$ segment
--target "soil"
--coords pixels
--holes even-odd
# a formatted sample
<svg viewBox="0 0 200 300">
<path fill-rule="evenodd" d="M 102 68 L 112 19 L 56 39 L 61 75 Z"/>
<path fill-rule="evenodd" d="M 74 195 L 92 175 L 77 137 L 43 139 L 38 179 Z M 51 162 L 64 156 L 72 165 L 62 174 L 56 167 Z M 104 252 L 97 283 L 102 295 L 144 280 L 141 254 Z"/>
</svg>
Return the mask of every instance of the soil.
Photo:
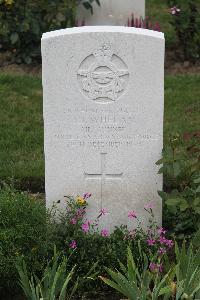
<svg viewBox="0 0 200 300">
<path fill-rule="evenodd" d="M 34 65 L 16 64 L 7 64 L 9 65 L 0 66 L 0 73 L 18 74 L 21 75 L 34 75 L 42 77 L 41 76 L 41 65 Z"/>
</svg>

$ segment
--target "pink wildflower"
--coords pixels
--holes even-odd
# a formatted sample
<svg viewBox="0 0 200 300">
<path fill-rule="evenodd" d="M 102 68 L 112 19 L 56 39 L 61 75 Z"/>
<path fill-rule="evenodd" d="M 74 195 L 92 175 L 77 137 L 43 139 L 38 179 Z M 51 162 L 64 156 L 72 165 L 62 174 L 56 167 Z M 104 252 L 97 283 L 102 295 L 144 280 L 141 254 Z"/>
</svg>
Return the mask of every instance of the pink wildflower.
<svg viewBox="0 0 200 300">
<path fill-rule="evenodd" d="M 78 210 L 77 208 L 76 215 L 78 218 L 82 218 L 85 213 L 85 210 L 81 208 L 79 208 Z"/>
<path fill-rule="evenodd" d="M 162 264 L 158 264 L 154 263 L 151 262 L 149 266 L 150 271 L 153 272 L 161 272 L 159 273 L 163 272 L 163 265 Z"/>
<path fill-rule="evenodd" d="M 137 218 L 135 211 L 130 211 L 128 214 L 128 218 L 132 219 Z"/>
<path fill-rule="evenodd" d="M 71 224 L 75 225 L 77 222 L 76 218 L 74 216 L 70 221 Z"/>
<path fill-rule="evenodd" d="M 161 244 L 167 245 L 169 248 L 172 248 L 174 244 L 172 240 L 169 240 L 162 236 L 161 235 L 159 239 L 160 243 Z"/>
<path fill-rule="evenodd" d="M 157 264 L 151 262 L 149 266 L 149 268 L 152 272 L 156 271 L 158 267 L 157 268 Z"/>
<path fill-rule="evenodd" d="M 161 235 L 159 239 L 160 243 L 161 244 L 166 244 L 166 238 L 162 236 Z"/>
<path fill-rule="evenodd" d="M 175 243 L 171 240 L 167 240 L 166 238 L 165 244 L 170 248 L 172 248 L 174 244 Z"/>
<path fill-rule="evenodd" d="M 100 210 L 100 214 L 103 215 L 109 214 L 108 213 L 107 209 L 103 208 Z"/>
<path fill-rule="evenodd" d="M 87 222 L 83 223 L 81 227 L 84 232 L 87 233 L 89 231 L 90 227 L 90 221 L 85 221 Z"/>
<path fill-rule="evenodd" d="M 158 269 L 161 274 L 163 271 L 163 264 L 162 263 L 158 265 Z"/>
<path fill-rule="evenodd" d="M 172 15 L 176 15 L 180 13 L 181 10 L 175 6 L 171 8 L 170 7 L 170 12 Z"/>
<path fill-rule="evenodd" d="M 165 254 L 166 253 L 166 249 L 161 247 L 160 247 L 158 251 L 158 254 L 161 255 Z"/>
<path fill-rule="evenodd" d="M 69 246 L 71 249 L 76 249 L 77 247 L 77 242 L 74 240 L 72 240 Z"/>
<path fill-rule="evenodd" d="M 150 246 L 155 245 L 156 241 L 153 239 L 147 239 L 147 244 Z"/>
<path fill-rule="evenodd" d="M 152 202 L 148 202 L 150 203 L 147 203 L 144 207 L 146 210 L 151 209 L 155 208 L 154 207 L 154 203 Z"/>
<path fill-rule="evenodd" d="M 154 30 L 157 31 L 159 31 L 160 33 L 161 29 L 160 25 L 157 21 L 154 26 Z"/>
<path fill-rule="evenodd" d="M 158 228 L 158 232 L 161 236 L 161 234 L 166 234 L 167 231 L 162 227 Z"/>
<path fill-rule="evenodd" d="M 101 236 L 106 237 L 110 236 L 109 235 L 109 231 L 107 229 L 103 229 L 102 231 L 101 229 Z"/>
<path fill-rule="evenodd" d="M 85 193 L 83 196 L 84 201 L 85 200 L 91 197 L 91 193 Z"/>
<path fill-rule="evenodd" d="M 129 231 L 129 237 L 134 238 L 136 234 L 136 230 L 133 230 Z"/>
</svg>

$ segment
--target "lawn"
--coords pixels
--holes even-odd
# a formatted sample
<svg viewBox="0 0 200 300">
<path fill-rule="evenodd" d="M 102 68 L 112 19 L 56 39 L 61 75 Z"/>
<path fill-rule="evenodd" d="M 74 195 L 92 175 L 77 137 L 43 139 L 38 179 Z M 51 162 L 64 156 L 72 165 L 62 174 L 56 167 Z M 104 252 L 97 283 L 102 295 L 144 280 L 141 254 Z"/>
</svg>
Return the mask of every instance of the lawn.
<svg viewBox="0 0 200 300">
<path fill-rule="evenodd" d="M 1 121 L 0 126 L 0 179 L 16 178 L 20 181 L 22 186 L 29 186 L 36 190 L 40 188 L 44 180 L 43 132 L 42 103 L 42 95 L 41 78 L 33 76 L 7 75 L 3 74 L 0 77 L 0 117 Z M 166 144 L 169 136 L 178 133 L 181 135 L 186 132 L 191 132 L 199 130 L 200 124 L 199 116 L 200 110 L 200 75 L 188 75 L 170 76 L 168 75 L 165 80 L 165 118 L 164 135 Z"/>
<path fill-rule="evenodd" d="M 0 170 L 0 178 L 6 178 L 11 177 L 20 178 L 20 180 L 33 181 L 38 183 L 44 175 L 43 142 L 43 130 L 42 107 L 42 96 L 41 81 L 39 78 L 35 77 L 11 75 L 0 75 L 0 117 L 1 121 L 0 126 L 0 159 L 1 163 Z"/>
</svg>

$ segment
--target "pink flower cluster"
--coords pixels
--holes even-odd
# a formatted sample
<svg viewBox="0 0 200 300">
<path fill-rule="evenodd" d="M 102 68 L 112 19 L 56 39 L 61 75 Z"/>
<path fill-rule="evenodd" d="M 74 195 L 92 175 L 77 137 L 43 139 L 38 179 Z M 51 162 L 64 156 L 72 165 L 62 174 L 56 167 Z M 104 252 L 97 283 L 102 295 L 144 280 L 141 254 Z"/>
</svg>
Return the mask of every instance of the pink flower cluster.
<svg viewBox="0 0 200 300">
<path fill-rule="evenodd" d="M 86 233 L 88 233 L 88 232 L 90 228 L 90 226 L 92 222 L 87 220 L 81 225 L 82 230 Z"/>
<path fill-rule="evenodd" d="M 71 249 L 76 249 L 77 247 L 77 242 L 74 240 L 72 240 L 69 246 Z"/>
<path fill-rule="evenodd" d="M 132 17 L 128 19 L 127 26 L 129 27 L 133 27 L 140 28 L 149 29 L 157 31 L 161 31 L 161 29 L 159 23 L 157 22 L 154 24 L 150 21 L 148 15 L 145 19 L 141 18 L 135 18 L 133 13 L 131 16 Z"/>
<path fill-rule="evenodd" d="M 137 218 L 136 212 L 133 210 L 134 211 L 130 211 L 128 214 L 128 218 L 130 219 L 134 219 Z"/>
<path fill-rule="evenodd" d="M 149 213 L 149 209 L 151 211 L 153 210 L 155 206 L 153 202 L 149 201 L 151 202 L 148 202 L 144 207 L 144 209 L 148 211 Z M 137 219 L 137 216 L 136 211 L 132 210 L 133 211 L 129 211 L 128 214 L 128 218 L 131 219 Z"/>
<path fill-rule="evenodd" d="M 99 219 L 103 216 L 107 215 L 108 214 L 108 210 L 106 208 L 102 208 L 99 212 L 99 214 L 97 218 L 97 222 L 98 220 Z"/>
<path fill-rule="evenodd" d="M 95 221 L 91 221 L 87 220 L 81 225 L 81 227 L 84 232 L 84 233 L 88 233 L 90 229 L 90 228 L 92 224 L 92 227 L 98 226 L 98 222 L 100 217 L 104 216 L 109 213 L 108 212 L 107 209 L 103 208 L 100 211 L 98 216 L 96 220 Z M 105 237 L 109 236 L 109 231 L 107 229 L 103 229 L 101 232 L 101 236 L 104 236 Z"/>
<path fill-rule="evenodd" d="M 71 224 L 76 225 L 79 219 L 82 219 L 85 213 L 85 209 L 80 208 L 78 209 L 77 210 L 75 215 L 70 221 Z"/>
<path fill-rule="evenodd" d="M 149 269 L 153 272 L 162 272 L 163 270 L 162 262 L 161 264 L 160 261 L 162 257 L 169 249 L 173 247 L 174 243 L 173 241 L 166 238 L 165 235 L 167 231 L 162 227 L 158 228 L 156 234 L 151 228 L 148 232 L 148 237 L 146 241 L 149 247 L 150 246 L 156 247 L 159 263 L 150 262 Z"/>
<path fill-rule="evenodd" d="M 147 203 L 144 207 L 145 210 L 153 210 L 155 206 L 153 202 L 152 203 L 151 201 Z"/>
<path fill-rule="evenodd" d="M 103 229 L 102 231 L 101 229 L 101 236 L 106 237 L 110 236 L 109 235 L 109 231 L 107 229 Z"/>
<path fill-rule="evenodd" d="M 158 264 L 151 262 L 149 266 L 150 271 L 154 273 L 154 272 L 158 272 L 162 273 L 163 271 L 163 267 L 162 263 Z"/>
<path fill-rule="evenodd" d="M 103 208 L 100 210 L 100 214 L 103 215 L 109 214 L 108 213 L 107 209 Z"/>
<path fill-rule="evenodd" d="M 71 218 L 70 222 L 72 225 L 76 225 L 79 219 L 83 219 L 83 218 L 85 214 L 85 209 L 83 208 L 78 208 L 76 211 L 75 215 Z M 82 198 L 85 200 L 86 200 L 91 197 L 91 193 L 88 193 L 88 192 L 84 194 Z"/>
<path fill-rule="evenodd" d="M 167 249 L 163 247 L 172 248 L 174 244 L 173 241 L 166 238 L 165 235 L 167 231 L 162 227 L 161 227 L 157 229 L 158 236 L 154 236 L 153 232 L 151 230 L 148 232 L 148 236 L 147 241 L 148 246 L 154 246 L 152 245 L 162 246 L 161 248 L 159 248 L 158 253 L 161 254 L 165 253 Z"/>
<path fill-rule="evenodd" d="M 171 240 L 166 239 L 164 236 L 160 236 L 160 240 L 159 238 L 160 244 L 167 246 L 168 248 L 172 248 L 174 244 L 175 243 Z"/>
<path fill-rule="evenodd" d="M 87 192 L 87 194 L 86 192 L 83 196 L 84 201 L 85 200 L 91 197 L 92 194 Z"/>
<path fill-rule="evenodd" d="M 148 238 L 147 240 L 147 244 L 150 246 L 152 246 L 156 244 L 156 240 L 151 238 Z"/>
<path fill-rule="evenodd" d="M 177 15 L 182 11 L 180 9 L 175 6 L 171 8 L 170 9 L 170 13 L 173 15 Z"/>
</svg>

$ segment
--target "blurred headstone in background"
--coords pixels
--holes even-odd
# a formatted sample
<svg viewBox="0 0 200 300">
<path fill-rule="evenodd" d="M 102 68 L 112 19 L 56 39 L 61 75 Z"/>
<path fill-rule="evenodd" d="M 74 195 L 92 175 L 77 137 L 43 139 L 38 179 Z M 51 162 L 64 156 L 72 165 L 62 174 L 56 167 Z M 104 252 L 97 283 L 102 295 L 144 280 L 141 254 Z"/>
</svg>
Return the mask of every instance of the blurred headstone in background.
<svg viewBox="0 0 200 300">
<path fill-rule="evenodd" d="M 87 26 L 105 25 L 122 26 L 127 25 L 127 21 L 133 13 L 136 18 L 145 17 L 145 0 L 100 0 L 101 7 L 94 3 L 93 6 L 93 14 L 91 14 L 90 10 L 86 10 L 83 5 L 79 5 L 77 11 L 77 20 L 85 22 L 83 23 Z"/>
</svg>

